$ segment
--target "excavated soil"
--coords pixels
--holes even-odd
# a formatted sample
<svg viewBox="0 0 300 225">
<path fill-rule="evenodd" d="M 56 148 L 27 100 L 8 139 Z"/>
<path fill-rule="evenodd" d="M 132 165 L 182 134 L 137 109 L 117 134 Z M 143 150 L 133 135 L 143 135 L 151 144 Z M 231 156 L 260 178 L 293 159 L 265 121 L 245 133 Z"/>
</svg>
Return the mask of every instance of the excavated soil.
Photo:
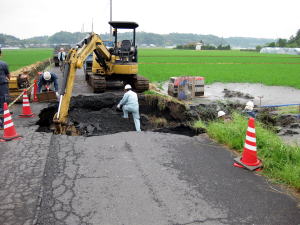
<svg viewBox="0 0 300 225">
<path fill-rule="evenodd" d="M 190 103 L 188 107 L 180 102 L 169 100 L 158 95 L 146 95 L 140 94 L 139 97 L 141 124 L 142 131 L 152 131 L 179 134 L 190 136 L 197 135 L 206 131 L 202 129 L 196 129 L 192 127 L 193 121 L 200 119 L 204 121 L 216 120 L 216 111 L 223 109 L 229 116 L 233 110 L 242 112 L 245 104 L 239 101 L 233 100 L 219 101 L 213 101 L 202 103 Z M 122 97 L 123 93 L 119 92 L 113 92 L 96 95 L 86 96 L 79 95 L 72 98 L 69 113 L 69 122 L 79 135 L 90 136 L 104 135 L 135 130 L 134 123 L 131 116 L 127 119 L 122 118 L 122 111 L 118 111 L 116 106 Z M 273 130 L 290 143 L 294 143 L 300 135 L 300 120 L 299 115 L 286 114 L 282 115 L 277 113 L 274 108 L 257 108 L 257 119 L 269 128 Z M 52 132 L 53 128 L 52 119 L 57 110 L 57 104 L 52 104 L 47 108 L 43 109 L 39 115 L 40 119 L 38 123 L 39 126 L 38 131 L 43 132 Z M 228 89 L 224 89 L 223 94 L 225 98 L 241 98 L 245 100 L 254 99 L 250 94 Z"/>
<path fill-rule="evenodd" d="M 122 97 L 122 93 L 106 93 L 102 94 L 89 96 L 80 96 L 72 97 L 69 113 L 69 124 L 73 125 L 80 135 L 89 136 L 113 134 L 119 132 L 134 131 L 135 129 L 133 119 L 131 114 L 127 120 L 122 117 L 123 111 L 117 110 L 116 106 Z M 195 119 L 189 112 L 183 104 L 165 100 L 165 99 L 158 96 L 151 96 L 139 95 L 141 129 L 144 131 L 151 130 L 151 131 L 172 133 L 193 136 L 205 131 L 200 129 L 195 129 L 188 125 L 188 122 L 198 118 L 197 114 Z M 52 119 L 58 108 L 57 104 L 52 104 L 47 108 L 43 109 L 39 115 L 40 119 L 37 124 L 39 125 L 38 132 L 52 132 L 54 127 L 52 123 Z"/>
</svg>

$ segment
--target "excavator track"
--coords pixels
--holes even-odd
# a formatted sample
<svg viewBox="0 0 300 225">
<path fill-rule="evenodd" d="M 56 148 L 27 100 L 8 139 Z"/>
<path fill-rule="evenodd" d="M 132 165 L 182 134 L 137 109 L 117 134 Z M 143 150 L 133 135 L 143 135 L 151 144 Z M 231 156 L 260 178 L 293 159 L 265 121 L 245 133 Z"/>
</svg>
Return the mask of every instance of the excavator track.
<svg viewBox="0 0 300 225">
<path fill-rule="evenodd" d="M 147 90 L 149 90 L 149 80 L 147 78 L 137 75 L 135 80 L 134 81 L 134 86 L 136 91 L 139 92 L 143 92 Z"/>
<path fill-rule="evenodd" d="M 93 89 L 93 92 L 96 93 L 100 93 L 105 91 L 106 87 L 106 82 L 105 78 L 101 76 L 91 75 L 89 77 L 89 83 Z"/>
</svg>

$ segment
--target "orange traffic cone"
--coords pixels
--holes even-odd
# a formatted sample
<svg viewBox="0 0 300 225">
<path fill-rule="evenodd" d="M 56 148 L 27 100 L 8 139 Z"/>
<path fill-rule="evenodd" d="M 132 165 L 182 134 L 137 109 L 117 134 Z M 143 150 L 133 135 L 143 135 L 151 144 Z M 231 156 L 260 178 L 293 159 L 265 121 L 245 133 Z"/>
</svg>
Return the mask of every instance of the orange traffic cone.
<svg viewBox="0 0 300 225">
<path fill-rule="evenodd" d="M 246 134 L 246 138 L 243 152 L 242 157 L 238 157 L 234 159 L 235 163 L 233 165 L 237 167 L 249 169 L 250 171 L 257 170 L 262 167 L 262 163 L 261 162 L 257 157 L 256 139 L 255 126 L 255 119 L 251 117 L 250 116 L 248 123 L 248 128 Z"/>
<path fill-rule="evenodd" d="M 12 140 L 19 139 L 23 136 L 21 136 L 18 134 L 16 132 L 13 121 L 6 102 L 5 102 L 3 107 L 4 111 L 3 118 L 4 116 L 4 133 L 3 137 L 0 138 L 0 142 L 10 141 Z"/>
<path fill-rule="evenodd" d="M 27 94 L 27 90 L 25 88 L 23 96 L 23 113 L 18 116 L 23 118 L 27 117 L 26 118 L 35 116 L 32 112 L 30 106 L 29 99 Z"/>
</svg>

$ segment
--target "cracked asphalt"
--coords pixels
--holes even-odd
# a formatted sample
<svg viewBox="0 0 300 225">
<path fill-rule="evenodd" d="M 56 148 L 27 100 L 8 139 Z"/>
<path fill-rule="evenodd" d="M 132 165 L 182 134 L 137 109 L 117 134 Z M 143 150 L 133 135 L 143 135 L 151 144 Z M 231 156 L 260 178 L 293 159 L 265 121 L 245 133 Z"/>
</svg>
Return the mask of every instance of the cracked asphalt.
<svg viewBox="0 0 300 225">
<path fill-rule="evenodd" d="M 13 119 L 18 133 L 24 135 L 23 139 L 0 144 L 0 225 L 27 225 L 31 224 L 48 225 L 171 225 L 197 224 L 210 225 L 228 224 L 285 225 L 300 225 L 299 201 L 294 198 L 285 190 L 267 181 L 263 176 L 232 166 L 234 156 L 231 152 L 204 136 L 189 137 L 181 135 L 147 132 L 124 132 L 111 135 L 87 137 L 80 136 L 76 137 L 35 132 L 37 117 L 28 119 L 16 118 L 21 109 L 21 104 L 10 109 L 14 112 Z M 32 111 L 38 113 L 47 104 L 31 104 Z"/>
</svg>

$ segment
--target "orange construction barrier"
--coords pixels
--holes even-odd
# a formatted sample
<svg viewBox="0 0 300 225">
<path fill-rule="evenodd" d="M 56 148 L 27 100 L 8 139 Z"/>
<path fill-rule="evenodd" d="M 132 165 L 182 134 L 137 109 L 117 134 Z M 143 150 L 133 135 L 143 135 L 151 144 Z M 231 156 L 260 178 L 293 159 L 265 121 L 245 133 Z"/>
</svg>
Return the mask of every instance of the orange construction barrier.
<svg viewBox="0 0 300 225">
<path fill-rule="evenodd" d="M 23 95 L 23 113 L 19 115 L 19 117 L 26 118 L 30 117 L 34 117 L 35 116 L 32 112 L 30 106 L 29 99 L 27 94 L 27 90 L 25 88 Z"/>
<path fill-rule="evenodd" d="M 262 163 L 261 162 L 257 157 L 256 137 L 255 128 L 255 119 L 251 117 L 250 116 L 248 123 L 248 128 L 246 134 L 246 138 L 243 151 L 242 157 L 238 157 L 234 159 L 235 163 L 233 165 L 237 167 L 249 169 L 250 171 L 257 170 L 262 167 Z"/>
<path fill-rule="evenodd" d="M 23 136 L 21 136 L 18 134 L 16 132 L 14 124 L 6 102 L 5 102 L 3 107 L 4 111 L 3 118 L 4 116 L 4 133 L 3 137 L 0 138 L 0 142 L 10 141 L 12 140 L 19 139 Z"/>
</svg>

